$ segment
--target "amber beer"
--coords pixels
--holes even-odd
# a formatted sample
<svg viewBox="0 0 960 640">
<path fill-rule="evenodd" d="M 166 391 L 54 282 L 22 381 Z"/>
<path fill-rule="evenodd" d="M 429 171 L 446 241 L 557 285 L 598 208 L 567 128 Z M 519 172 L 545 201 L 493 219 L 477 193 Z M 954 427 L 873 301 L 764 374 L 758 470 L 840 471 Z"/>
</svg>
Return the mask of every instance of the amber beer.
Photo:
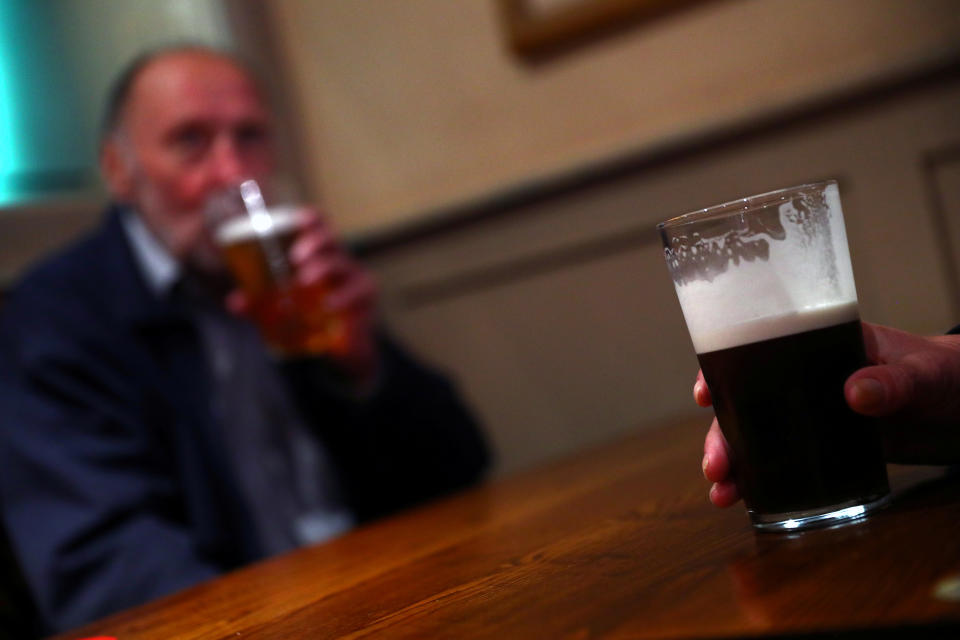
<svg viewBox="0 0 960 640">
<path fill-rule="evenodd" d="M 270 225 L 266 228 L 256 228 L 251 217 L 241 215 L 225 221 L 215 230 L 215 239 L 232 274 L 251 301 L 251 315 L 271 349 L 283 356 L 344 352 L 347 347 L 347 327 L 343 315 L 329 312 L 323 303 L 328 290 L 324 283 L 306 285 L 298 284 L 290 270 L 287 256 L 303 220 L 294 208 L 278 208 L 270 209 Z"/>
</svg>

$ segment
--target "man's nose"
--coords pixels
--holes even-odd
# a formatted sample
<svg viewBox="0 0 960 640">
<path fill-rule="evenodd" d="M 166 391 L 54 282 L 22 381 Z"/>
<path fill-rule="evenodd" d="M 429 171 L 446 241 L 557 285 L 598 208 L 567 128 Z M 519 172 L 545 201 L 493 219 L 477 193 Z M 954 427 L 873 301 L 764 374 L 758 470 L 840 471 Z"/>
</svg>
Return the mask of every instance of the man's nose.
<svg viewBox="0 0 960 640">
<path fill-rule="evenodd" d="M 246 176 L 246 170 L 241 153 L 235 141 L 230 136 L 222 136 L 215 141 L 211 160 L 212 164 L 211 171 L 213 178 L 218 185 L 225 186 L 236 183 Z"/>
</svg>

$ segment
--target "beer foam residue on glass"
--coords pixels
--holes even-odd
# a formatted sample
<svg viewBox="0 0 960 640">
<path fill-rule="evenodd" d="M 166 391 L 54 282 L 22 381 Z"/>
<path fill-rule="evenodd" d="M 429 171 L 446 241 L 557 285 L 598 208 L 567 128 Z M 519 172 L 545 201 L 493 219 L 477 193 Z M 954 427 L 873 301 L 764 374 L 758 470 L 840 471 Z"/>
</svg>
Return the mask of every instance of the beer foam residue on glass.
<svg viewBox="0 0 960 640">
<path fill-rule="evenodd" d="M 218 228 L 215 234 L 217 243 L 221 245 L 228 245 L 252 239 L 258 237 L 258 230 L 252 218 L 247 216 L 239 216 L 226 222 Z M 273 207 L 268 210 L 272 220 L 271 233 L 275 235 L 281 234 L 299 225 L 302 221 L 303 217 L 299 210 L 291 205 L 286 207 Z"/>
<path fill-rule="evenodd" d="M 819 329 L 859 319 L 858 305 L 855 301 L 835 304 L 788 313 L 777 316 L 762 318 L 742 323 L 699 332 L 691 335 L 696 353 L 701 354 Z"/>
<path fill-rule="evenodd" d="M 825 188 L 821 197 L 809 195 L 800 200 L 795 198 L 782 202 L 768 214 L 762 226 L 766 231 L 760 233 L 751 225 L 751 241 L 762 242 L 764 249 L 751 259 L 730 259 L 723 263 L 723 269 L 712 269 L 707 273 L 698 273 L 700 259 L 673 281 L 696 352 L 700 353 L 790 334 L 794 331 L 825 327 L 833 323 L 857 318 L 857 296 L 847 243 L 838 189 L 834 183 Z M 702 239 L 697 244 L 698 252 L 713 247 Z"/>
</svg>

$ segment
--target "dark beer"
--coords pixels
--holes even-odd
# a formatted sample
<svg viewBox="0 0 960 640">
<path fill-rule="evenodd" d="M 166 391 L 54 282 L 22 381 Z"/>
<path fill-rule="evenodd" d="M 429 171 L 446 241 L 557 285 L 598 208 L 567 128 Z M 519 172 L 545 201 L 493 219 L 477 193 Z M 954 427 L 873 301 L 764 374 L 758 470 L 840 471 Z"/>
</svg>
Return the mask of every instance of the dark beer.
<svg viewBox="0 0 960 640">
<path fill-rule="evenodd" d="M 852 412 L 844 401 L 844 381 L 856 370 L 867 365 L 861 327 L 855 305 L 851 305 L 848 320 L 819 327 L 824 318 L 836 319 L 837 309 L 829 311 L 833 317 L 817 312 L 792 314 L 788 317 L 756 322 L 734 339 L 741 343 L 697 354 L 713 400 L 719 424 L 732 449 L 735 480 L 749 510 L 756 514 L 769 514 L 770 519 L 796 512 L 827 512 L 876 501 L 889 491 L 878 426 L 868 418 Z M 816 327 L 783 335 L 783 331 L 807 325 Z"/>
<path fill-rule="evenodd" d="M 287 265 L 287 256 L 299 228 L 299 219 L 294 211 L 281 210 L 273 213 L 270 228 L 257 230 L 249 217 L 242 216 L 229 220 L 216 231 L 216 238 L 229 268 L 240 286 L 250 298 L 252 316 L 268 345 L 275 351 L 284 355 L 332 353 L 344 353 L 348 348 L 347 324 L 343 315 L 329 312 L 323 303 L 329 289 L 323 282 L 307 286 L 297 283 Z"/>
</svg>

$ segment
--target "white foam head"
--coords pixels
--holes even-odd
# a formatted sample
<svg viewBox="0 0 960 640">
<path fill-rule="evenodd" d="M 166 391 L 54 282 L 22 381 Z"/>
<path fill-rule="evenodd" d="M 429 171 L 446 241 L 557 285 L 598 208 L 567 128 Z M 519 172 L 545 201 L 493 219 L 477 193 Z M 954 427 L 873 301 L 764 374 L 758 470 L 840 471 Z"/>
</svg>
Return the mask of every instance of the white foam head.
<svg viewBox="0 0 960 640">
<path fill-rule="evenodd" d="M 237 243 L 255 238 L 259 235 L 268 234 L 274 235 L 281 234 L 300 225 L 303 219 L 299 210 L 293 206 L 276 206 L 269 209 L 269 224 L 267 228 L 259 228 L 253 216 L 239 215 L 226 221 L 216 229 L 215 236 L 217 244 L 224 246 Z"/>
<path fill-rule="evenodd" d="M 858 306 L 856 301 L 849 303 L 843 303 L 747 321 L 739 324 L 721 325 L 713 329 L 705 329 L 695 334 L 691 334 L 696 352 L 700 354 L 823 328 L 859 319 Z"/>
<path fill-rule="evenodd" d="M 777 197 L 778 192 L 743 200 L 743 213 L 736 215 L 735 207 L 723 205 L 724 211 L 734 210 L 729 233 L 713 236 L 705 226 L 702 236 L 696 230 L 700 221 L 670 231 L 674 234 L 686 234 L 676 248 L 684 252 L 680 258 L 668 248 L 668 264 L 674 255 L 673 273 L 676 290 L 695 349 L 702 353 L 822 327 L 857 318 L 857 298 L 837 185 L 831 182 L 805 191 L 802 197 Z M 754 206 L 757 198 L 766 205 L 767 222 L 746 224 L 746 209 Z"/>
</svg>

